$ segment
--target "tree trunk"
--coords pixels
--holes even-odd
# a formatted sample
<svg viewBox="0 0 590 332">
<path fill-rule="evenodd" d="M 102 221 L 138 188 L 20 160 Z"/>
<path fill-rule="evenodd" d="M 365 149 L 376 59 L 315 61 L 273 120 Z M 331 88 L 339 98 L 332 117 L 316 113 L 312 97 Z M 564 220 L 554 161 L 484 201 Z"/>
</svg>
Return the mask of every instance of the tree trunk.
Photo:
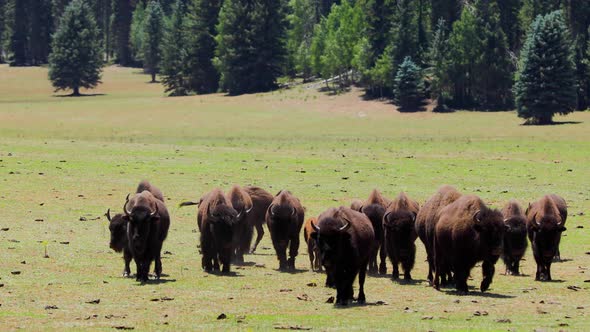
<svg viewBox="0 0 590 332">
<path fill-rule="evenodd" d="M 546 114 L 545 114 L 535 117 L 536 121 L 538 125 L 546 125 L 551 124 L 553 123 L 552 119 L 552 115 Z"/>
<path fill-rule="evenodd" d="M 80 94 L 79 87 L 74 87 L 73 90 L 72 96 L 80 96 Z"/>
<path fill-rule="evenodd" d="M 151 83 L 156 83 L 156 73 L 154 72 L 152 72 L 151 75 L 152 78 Z"/>
</svg>

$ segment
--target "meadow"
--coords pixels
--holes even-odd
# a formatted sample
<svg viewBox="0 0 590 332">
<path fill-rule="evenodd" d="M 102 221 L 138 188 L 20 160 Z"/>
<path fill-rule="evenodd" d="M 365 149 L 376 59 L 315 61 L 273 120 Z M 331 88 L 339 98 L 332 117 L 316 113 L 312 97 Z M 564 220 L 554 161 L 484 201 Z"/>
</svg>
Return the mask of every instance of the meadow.
<svg viewBox="0 0 590 332">
<path fill-rule="evenodd" d="M 398 113 L 393 105 L 382 101 L 364 101 L 358 89 L 335 97 L 303 86 L 282 91 L 233 97 L 220 94 L 172 98 L 166 97 L 160 84 L 148 84 L 149 77 L 132 68 L 105 67 L 102 85 L 82 98 L 62 97 L 51 90 L 45 68 L 12 68 L 2 65 L 0 71 L 0 322 L 1 330 L 124 329 L 147 330 L 401 330 L 405 331 L 484 330 L 590 330 L 590 188 L 590 111 L 555 118 L 559 126 L 523 126 L 515 112 Z M 326 302 L 336 291 L 323 287 L 325 275 L 309 271 L 306 245 L 300 247 L 295 273 L 280 273 L 267 230 L 256 254 L 246 256 L 247 266 L 231 266 L 236 275 L 224 276 L 201 271 L 195 208 L 177 208 L 179 202 L 196 199 L 216 186 L 227 190 L 233 184 L 260 186 L 273 193 L 287 188 L 300 198 L 307 210 L 306 217 L 315 216 L 331 206 L 348 205 L 353 198 L 366 198 L 373 187 L 392 198 L 403 190 L 422 204 L 442 183 L 456 186 L 461 192 L 478 194 L 489 205 L 499 208 L 512 197 L 525 205 L 546 193 L 556 193 L 568 200 L 569 215 L 561 247 L 563 261 L 552 266 L 553 282 L 534 282 L 535 265 L 530 247 L 521 265 L 524 277 L 505 276 L 503 263 L 499 261 L 490 291 L 481 294 L 476 287 L 468 295 L 459 296 L 450 289 L 433 290 L 425 280 L 427 269 L 424 247 L 419 240 L 413 283 L 392 282 L 389 276 L 369 276 L 365 286 L 368 305 L 339 308 Z M 120 212 L 126 197 L 141 179 L 148 179 L 163 191 L 171 216 L 171 228 L 163 250 L 163 280 L 142 285 L 122 276 L 123 259 L 109 248 L 109 231 L 105 211 Z M 478 286 L 482 274 L 479 267 L 472 270 L 471 286 Z"/>
</svg>

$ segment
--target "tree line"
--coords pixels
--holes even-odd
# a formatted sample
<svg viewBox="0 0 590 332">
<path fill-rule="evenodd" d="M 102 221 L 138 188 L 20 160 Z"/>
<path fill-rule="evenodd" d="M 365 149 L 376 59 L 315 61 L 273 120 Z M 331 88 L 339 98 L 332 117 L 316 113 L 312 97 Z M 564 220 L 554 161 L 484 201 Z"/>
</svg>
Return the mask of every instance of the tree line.
<svg viewBox="0 0 590 332">
<path fill-rule="evenodd" d="M 83 0 L 96 29 L 97 46 L 103 62 L 111 61 L 126 66 L 143 66 L 154 82 L 158 73 L 169 95 L 201 94 L 224 91 L 234 95 L 276 89 L 279 77 L 297 78 L 306 81 L 320 78 L 325 80 L 327 88 L 337 91 L 353 84 L 364 87 L 368 96 L 392 98 L 402 107 L 415 108 L 425 96 L 438 100 L 437 110 L 444 111 L 447 106 L 493 108 L 511 107 L 527 100 L 550 99 L 549 88 L 554 88 L 562 98 L 558 113 L 587 108 L 590 102 L 590 2 L 583 0 L 339 0 Z M 47 62 L 61 17 L 71 0 L 0 0 L 0 59 L 15 65 L 39 65 Z M 539 76 L 525 70 L 544 63 L 549 67 L 562 69 L 560 74 Z M 558 57 L 557 63 L 549 63 L 552 57 Z"/>
</svg>

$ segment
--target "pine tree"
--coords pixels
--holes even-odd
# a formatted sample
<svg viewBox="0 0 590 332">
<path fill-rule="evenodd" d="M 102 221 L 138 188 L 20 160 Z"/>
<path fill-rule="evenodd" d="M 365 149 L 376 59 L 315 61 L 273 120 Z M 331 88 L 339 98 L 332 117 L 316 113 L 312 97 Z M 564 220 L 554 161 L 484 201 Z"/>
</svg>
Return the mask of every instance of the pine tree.
<svg viewBox="0 0 590 332">
<path fill-rule="evenodd" d="M 7 17 L 8 11 L 7 0 L 0 0 L 0 64 L 5 62 L 6 61 L 5 56 L 5 36 L 7 28 Z"/>
<path fill-rule="evenodd" d="M 144 45 L 148 38 L 145 22 L 146 20 L 146 6 L 140 2 L 135 8 L 132 14 L 132 18 L 131 22 L 129 35 L 130 49 L 130 57 L 133 63 L 139 66 L 143 66 L 145 45 Z"/>
<path fill-rule="evenodd" d="M 186 70 L 187 54 L 186 43 L 187 37 L 185 33 L 185 28 L 186 6 L 182 0 L 178 0 L 171 18 L 171 25 L 167 31 L 164 41 L 163 50 L 162 67 L 161 72 L 163 85 L 165 86 L 165 92 L 172 96 L 183 96 L 189 93 Z"/>
<path fill-rule="evenodd" d="M 500 12 L 500 20 L 503 31 L 506 36 L 510 50 L 515 51 L 520 50 L 522 31 L 518 15 L 522 7 L 522 0 L 498 0 L 497 2 Z"/>
<path fill-rule="evenodd" d="M 29 2 L 29 8 L 28 12 L 30 16 L 29 22 L 29 44 L 30 42 L 29 51 L 30 49 L 29 62 L 33 65 L 40 65 L 46 63 L 50 52 L 51 34 L 53 26 L 51 11 L 51 0 L 37 0 Z"/>
<path fill-rule="evenodd" d="M 431 4 L 431 26 L 435 27 L 441 17 L 448 23 L 448 27 L 449 31 L 454 22 L 460 18 L 461 14 L 462 0 L 430 0 Z"/>
<path fill-rule="evenodd" d="M 314 27 L 317 21 L 315 8 L 312 0 L 290 0 L 290 6 L 291 12 L 288 16 L 290 28 L 287 34 L 287 49 L 288 53 L 285 72 L 292 76 L 296 74 L 301 74 L 304 78 L 308 78 L 311 74 L 310 55 L 309 51 L 313 35 Z"/>
<path fill-rule="evenodd" d="M 99 32 L 90 9 L 84 0 L 72 0 L 63 13 L 57 30 L 53 36 L 52 47 L 52 52 L 49 58 L 49 78 L 56 90 L 73 89 L 73 96 L 80 96 L 80 88 L 94 88 L 100 81 L 102 63 Z"/>
<path fill-rule="evenodd" d="M 130 0 L 113 0 L 112 21 L 112 28 L 111 28 L 114 38 L 114 49 L 116 57 L 116 62 L 124 66 L 131 65 L 133 61 L 130 46 L 130 30 L 132 18 L 132 14 L 134 9 L 134 1 Z"/>
<path fill-rule="evenodd" d="M 518 116 L 527 119 L 530 123 L 541 124 L 550 124 L 555 114 L 567 114 L 573 111 L 576 105 L 576 93 L 573 57 L 567 29 L 560 11 L 556 11 L 543 16 L 537 17 L 529 30 L 522 52 L 514 90 L 518 112 Z"/>
<path fill-rule="evenodd" d="M 507 41 L 500 22 L 500 16 L 498 7 L 494 1 L 482 0 L 477 0 L 475 3 L 477 26 L 477 34 L 480 40 L 478 44 L 482 47 L 479 52 L 475 69 L 474 76 L 479 78 L 474 83 L 473 97 L 478 104 L 491 106 L 495 107 L 508 105 L 511 101 L 511 94 L 513 70 L 509 57 L 509 50 Z"/>
<path fill-rule="evenodd" d="M 29 46 L 28 29 L 27 1 L 20 1 L 16 0 L 14 3 L 12 35 L 10 42 L 10 47 L 12 54 L 11 66 L 22 66 L 29 65 L 29 57 L 30 51 L 28 47 Z"/>
<path fill-rule="evenodd" d="M 399 67 L 395 79 L 395 89 L 394 93 L 396 102 L 400 107 L 400 111 L 408 111 L 417 110 L 423 99 L 423 80 L 420 69 L 411 59 L 411 57 L 406 57 Z"/>
<path fill-rule="evenodd" d="M 448 52 L 448 35 L 446 23 L 442 17 L 437 24 L 432 38 L 432 42 L 427 56 L 429 62 L 428 73 L 431 80 L 430 85 L 431 97 L 437 100 L 437 104 L 436 111 L 445 111 L 445 96 L 448 92 L 449 83 L 447 69 L 448 65 L 446 56 Z"/>
<path fill-rule="evenodd" d="M 215 39 L 216 29 L 220 13 L 221 1 L 209 0 L 193 0 L 189 4 L 188 8 L 187 23 L 187 45 L 186 70 L 189 78 L 188 85 L 190 90 L 200 94 L 213 93 L 218 90 L 220 77 L 218 71 L 214 65 L 214 61 L 216 45 Z M 228 7 L 233 6 L 238 1 L 226 1 Z"/>
<path fill-rule="evenodd" d="M 164 13 L 158 1 L 151 1 L 148 5 L 146 11 L 146 16 L 144 22 L 144 36 L 145 40 L 143 44 L 143 57 L 144 67 L 151 75 L 152 83 L 156 83 L 156 75 L 159 71 L 162 54 L 161 50 L 164 31 Z"/>
</svg>

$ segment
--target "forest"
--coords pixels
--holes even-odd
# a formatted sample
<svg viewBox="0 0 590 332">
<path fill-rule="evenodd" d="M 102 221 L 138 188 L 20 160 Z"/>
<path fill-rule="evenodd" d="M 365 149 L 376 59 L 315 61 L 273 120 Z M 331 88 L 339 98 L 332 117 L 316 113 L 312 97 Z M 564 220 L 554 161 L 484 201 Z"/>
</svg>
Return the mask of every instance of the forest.
<svg viewBox="0 0 590 332">
<path fill-rule="evenodd" d="M 230 0 L 153 0 L 76 0 L 85 3 L 94 23 L 81 29 L 95 29 L 97 53 L 103 65 L 112 63 L 124 66 L 143 67 L 155 83 L 159 74 L 169 95 L 203 94 L 222 91 L 233 95 L 268 91 L 297 82 L 324 79 L 326 89 L 336 93 L 352 85 L 364 87 L 368 98 L 390 98 L 401 105 L 418 106 L 425 97 L 439 102 L 436 110 L 443 111 L 447 108 L 510 109 L 529 97 L 519 94 L 530 92 L 537 98 L 548 87 L 553 87 L 563 95 L 559 113 L 586 109 L 590 101 L 590 2 L 582 0 Z M 47 64 L 53 47 L 52 40 L 71 0 L 0 0 L 0 60 L 14 66 L 35 66 Z M 562 74 L 543 82 L 527 73 L 525 64 L 553 56 L 556 51 L 561 62 L 550 66 L 557 67 Z M 518 78 L 528 78 L 538 86 L 517 85 Z M 554 39 L 532 42 L 543 31 Z M 556 20 L 546 26 L 537 19 Z"/>
</svg>

